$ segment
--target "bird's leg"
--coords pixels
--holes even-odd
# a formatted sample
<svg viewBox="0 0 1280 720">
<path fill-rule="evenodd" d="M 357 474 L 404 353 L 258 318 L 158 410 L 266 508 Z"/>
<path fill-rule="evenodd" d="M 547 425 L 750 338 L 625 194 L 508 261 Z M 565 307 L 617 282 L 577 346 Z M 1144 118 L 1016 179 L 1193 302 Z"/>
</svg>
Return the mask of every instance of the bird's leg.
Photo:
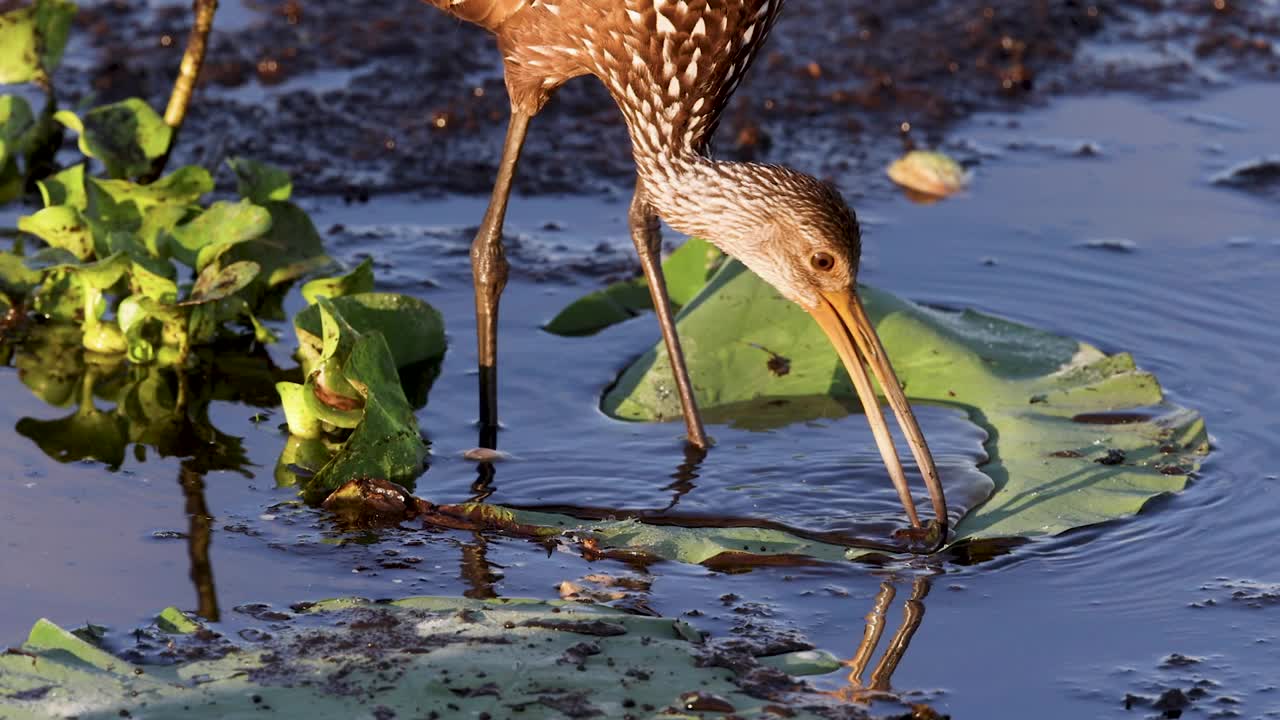
<svg viewBox="0 0 1280 720">
<path fill-rule="evenodd" d="M 173 88 L 163 118 L 172 131 L 169 144 L 164 153 L 154 162 L 147 179 L 155 179 L 162 173 L 185 117 L 206 53 L 209 37 L 218 5 L 218 0 L 193 0 L 194 22 Z"/>
<path fill-rule="evenodd" d="M 513 107 L 512 114 L 490 203 L 471 247 L 471 256 L 475 293 L 477 329 L 480 404 L 480 446 L 496 449 L 496 432 L 498 425 L 497 396 L 497 324 L 499 299 L 507 281 L 509 267 L 502 241 L 502 230 L 511 187 L 531 116 Z"/>
<path fill-rule="evenodd" d="M 629 213 L 630 230 L 649 288 L 653 304 L 662 332 L 680 397 L 689 443 L 698 448 L 705 449 L 709 444 L 697 406 L 673 316 L 660 260 L 661 241 L 659 219 L 645 198 L 642 184 L 638 182 Z"/>
</svg>

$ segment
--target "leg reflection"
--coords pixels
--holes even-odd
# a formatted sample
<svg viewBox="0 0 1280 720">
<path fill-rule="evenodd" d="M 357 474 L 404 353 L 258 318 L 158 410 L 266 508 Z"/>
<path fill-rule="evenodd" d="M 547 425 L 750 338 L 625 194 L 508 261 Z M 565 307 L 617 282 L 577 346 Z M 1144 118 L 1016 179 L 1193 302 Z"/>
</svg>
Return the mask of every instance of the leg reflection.
<svg viewBox="0 0 1280 720">
<path fill-rule="evenodd" d="M 213 519 L 205 501 L 203 476 L 185 463 L 180 466 L 179 479 L 185 498 L 185 510 L 189 519 L 188 545 L 190 562 L 190 575 L 197 593 L 197 615 L 210 621 L 219 621 L 219 610 L 210 557 L 211 533 Z"/>
<path fill-rule="evenodd" d="M 912 639 L 922 622 L 925 612 L 923 601 L 931 587 L 930 578 L 923 576 L 914 579 L 910 598 L 904 604 L 903 623 L 892 637 L 888 647 L 871 673 L 869 682 L 864 683 L 862 677 L 881 640 L 885 628 L 887 612 L 896 595 L 896 591 L 892 583 L 886 581 L 881 584 L 871 611 L 867 615 L 863 637 L 853 657 L 844 663 L 850 669 L 847 686 L 833 693 L 837 697 L 848 702 L 865 703 L 878 694 L 888 693 L 891 689 L 891 678 L 906 652 Z"/>
<path fill-rule="evenodd" d="M 684 460 L 672 475 L 673 482 L 663 489 L 673 492 L 670 503 L 658 513 L 661 514 L 671 510 L 679 503 L 682 498 L 696 487 L 695 481 L 699 476 L 699 468 L 707 454 L 707 449 L 691 443 L 686 443 L 684 449 Z"/>
<path fill-rule="evenodd" d="M 487 539 L 480 533 L 473 533 L 474 542 L 461 545 L 461 574 L 469 588 L 463 593 L 465 597 L 472 599 L 491 599 L 499 597 L 494 586 L 502 578 L 502 573 L 487 559 Z"/>
</svg>

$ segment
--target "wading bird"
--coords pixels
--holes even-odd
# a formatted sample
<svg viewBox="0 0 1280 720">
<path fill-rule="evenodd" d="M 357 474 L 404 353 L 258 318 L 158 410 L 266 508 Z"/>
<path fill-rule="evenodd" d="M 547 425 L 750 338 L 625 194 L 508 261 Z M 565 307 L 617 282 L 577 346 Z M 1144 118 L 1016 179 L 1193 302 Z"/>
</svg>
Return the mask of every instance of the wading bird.
<svg viewBox="0 0 1280 720">
<path fill-rule="evenodd" d="M 812 177 L 780 166 L 714 160 L 707 155 L 707 145 L 729 100 L 776 21 L 783 0 L 425 0 L 430 4 L 494 33 L 503 62 L 512 113 L 491 200 L 471 248 L 477 318 L 481 424 L 496 430 L 497 321 L 499 300 L 509 274 L 501 234 L 512 183 L 529 124 L 558 87 L 574 77 L 589 75 L 601 80 L 621 110 L 630 135 L 638 179 L 629 212 L 630 229 L 651 294 L 680 395 L 689 442 L 703 449 L 708 444 L 674 323 L 660 263 L 659 217 L 679 232 L 705 238 L 742 263 L 810 313 L 828 335 L 855 385 L 885 464 L 913 527 L 921 526 L 893 440 L 866 367 L 874 374 L 895 414 L 924 477 L 933 504 L 935 543 L 946 536 L 946 504 L 931 453 L 878 337 L 855 291 L 861 239 L 856 218 L 836 190 Z M 204 7 L 208 28 L 217 0 L 196 0 L 198 33 Z M 194 65 L 184 58 L 182 79 Z"/>
</svg>

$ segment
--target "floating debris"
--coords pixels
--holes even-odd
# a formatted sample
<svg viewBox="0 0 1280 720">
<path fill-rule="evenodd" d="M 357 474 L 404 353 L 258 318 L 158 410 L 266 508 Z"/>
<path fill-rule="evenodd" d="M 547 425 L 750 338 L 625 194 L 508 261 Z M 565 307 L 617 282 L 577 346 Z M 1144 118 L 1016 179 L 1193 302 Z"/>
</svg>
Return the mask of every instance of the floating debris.
<svg viewBox="0 0 1280 720">
<path fill-rule="evenodd" d="M 1078 244 L 1077 247 L 1081 247 L 1087 249 L 1102 250 L 1119 253 L 1129 253 L 1136 252 L 1138 247 L 1137 243 L 1131 240 L 1123 238 L 1093 238 Z"/>
<path fill-rule="evenodd" d="M 465 460 L 477 462 L 499 462 L 512 459 L 510 454 L 493 449 L 480 447 L 475 447 L 462 452 L 462 456 Z"/>
<path fill-rule="evenodd" d="M 935 151 L 914 150 L 895 161 L 887 168 L 887 174 L 894 182 L 908 189 L 937 198 L 947 197 L 956 193 L 964 188 L 968 180 L 968 174 L 960 164 L 945 154 Z"/>
<path fill-rule="evenodd" d="M 1280 156 L 1273 155 L 1239 163 L 1209 178 L 1212 184 L 1239 189 L 1254 193 L 1271 194 L 1280 193 Z"/>
</svg>

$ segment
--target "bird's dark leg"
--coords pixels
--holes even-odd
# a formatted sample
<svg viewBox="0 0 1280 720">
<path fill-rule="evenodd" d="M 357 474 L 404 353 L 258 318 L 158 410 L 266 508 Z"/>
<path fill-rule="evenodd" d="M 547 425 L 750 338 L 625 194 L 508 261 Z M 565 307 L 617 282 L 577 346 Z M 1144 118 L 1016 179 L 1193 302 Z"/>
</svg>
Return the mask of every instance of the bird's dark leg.
<svg viewBox="0 0 1280 720">
<path fill-rule="evenodd" d="M 480 446 L 496 449 L 496 433 L 498 425 L 497 396 L 497 325 L 499 300 L 508 278 L 509 265 L 502 242 L 502 230 L 511 187 L 531 115 L 513 108 L 502 157 L 489 205 L 472 245 L 471 254 L 476 306 L 480 402 Z"/>
<path fill-rule="evenodd" d="M 660 260 L 661 241 L 659 219 L 646 199 L 642 184 L 638 182 L 629 213 L 630 229 L 650 291 L 651 297 L 667 349 L 680 398 L 689 442 L 696 447 L 706 449 L 709 445 L 697 406 L 673 316 Z"/>
</svg>

